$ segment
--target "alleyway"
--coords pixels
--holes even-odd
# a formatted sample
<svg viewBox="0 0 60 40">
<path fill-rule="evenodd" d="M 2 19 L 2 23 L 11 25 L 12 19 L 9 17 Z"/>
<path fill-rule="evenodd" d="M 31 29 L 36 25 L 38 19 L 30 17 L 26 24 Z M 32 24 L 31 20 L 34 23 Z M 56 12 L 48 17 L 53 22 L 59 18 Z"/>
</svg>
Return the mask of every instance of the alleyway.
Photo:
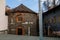
<svg viewBox="0 0 60 40">
<path fill-rule="evenodd" d="M 24 36 L 12 35 L 8 35 L 4 34 L 6 35 L 0 35 L 0 40 L 39 40 L 39 37 L 31 36 Z M 51 38 L 45 37 L 44 36 L 44 40 L 60 40 L 60 38 L 55 38 L 49 37 Z"/>
</svg>

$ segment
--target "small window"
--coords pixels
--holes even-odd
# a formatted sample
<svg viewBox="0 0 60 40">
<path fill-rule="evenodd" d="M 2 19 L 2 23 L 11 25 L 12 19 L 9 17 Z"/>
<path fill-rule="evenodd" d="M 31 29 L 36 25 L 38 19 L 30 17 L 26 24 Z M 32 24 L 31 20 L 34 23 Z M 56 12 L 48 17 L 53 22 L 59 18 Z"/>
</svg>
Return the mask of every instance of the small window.
<svg viewBox="0 0 60 40">
<path fill-rule="evenodd" d="M 17 22 L 22 22 L 22 16 L 17 16 L 16 19 Z"/>
<path fill-rule="evenodd" d="M 20 16 L 18 16 L 18 21 L 22 21 L 22 17 Z"/>
</svg>

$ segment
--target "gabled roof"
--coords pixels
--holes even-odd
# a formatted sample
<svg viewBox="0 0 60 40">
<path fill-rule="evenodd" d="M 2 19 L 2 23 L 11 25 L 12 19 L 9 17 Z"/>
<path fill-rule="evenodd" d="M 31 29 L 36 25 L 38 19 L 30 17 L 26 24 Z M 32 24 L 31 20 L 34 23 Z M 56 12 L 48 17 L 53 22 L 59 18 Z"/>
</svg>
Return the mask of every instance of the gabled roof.
<svg viewBox="0 0 60 40">
<path fill-rule="evenodd" d="M 18 6 L 18 7 L 11 9 L 10 10 L 5 12 L 6 16 L 7 15 L 10 13 L 20 12 L 23 13 L 32 13 L 37 15 L 37 13 L 33 11 L 24 5 L 22 4 Z"/>
<path fill-rule="evenodd" d="M 24 5 L 22 4 L 12 10 L 15 12 L 15 11 L 26 12 L 29 13 L 27 12 L 32 13 L 36 13 Z"/>
</svg>

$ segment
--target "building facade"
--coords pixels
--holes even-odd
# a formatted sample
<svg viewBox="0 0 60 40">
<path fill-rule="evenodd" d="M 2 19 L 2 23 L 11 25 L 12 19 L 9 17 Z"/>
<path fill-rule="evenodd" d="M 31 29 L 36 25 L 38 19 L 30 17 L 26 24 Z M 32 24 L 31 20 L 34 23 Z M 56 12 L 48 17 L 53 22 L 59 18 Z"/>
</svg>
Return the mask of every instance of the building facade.
<svg viewBox="0 0 60 40">
<path fill-rule="evenodd" d="M 60 5 L 44 13 L 43 14 L 43 19 L 44 31 L 45 32 L 44 35 L 53 36 L 60 36 Z"/>
<path fill-rule="evenodd" d="M 38 25 L 37 27 L 38 23 L 37 25 L 38 21 L 37 22 L 38 18 L 37 13 L 36 13 L 22 4 L 17 7 L 13 9 L 6 11 L 6 15 L 8 16 L 8 33 L 10 34 L 23 35 L 24 35 L 37 36 L 39 32 L 38 31 Z"/>
<path fill-rule="evenodd" d="M 3 30 L 4 31 L 8 29 L 8 23 L 7 19 L 8 19 L 6 15 L 5 17 L 5 0 L 0 0 L 0 34 L 4 34 Z"/>
</svg>

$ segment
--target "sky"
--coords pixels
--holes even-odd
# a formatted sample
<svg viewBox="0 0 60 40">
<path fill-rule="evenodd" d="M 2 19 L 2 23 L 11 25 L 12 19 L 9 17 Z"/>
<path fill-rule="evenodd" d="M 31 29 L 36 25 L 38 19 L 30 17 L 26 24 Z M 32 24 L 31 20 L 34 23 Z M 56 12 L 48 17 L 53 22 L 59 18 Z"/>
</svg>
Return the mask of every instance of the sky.
<svg viewBox="0 0 60 40">
<path fill-rule="evenodd" d="M 10 8 L 14 8 L 20 5 L 21 4 L 22 4 L 26 6 L 32 10 L 36 12 L 38 12 L 38 0 L 6 0 L 6 6 L 7 4 Z"/>
<path fill-rule="evenodd" d="M 22 4 L 29 8 L 35 12 L 37 12 L 38 14 L 39 6 L 38 8 L 39 3 L 38 5 L 38 0 L 6 0 L 6 6 L 7 4 L 10 8 L 14 8 L 20 5 L 21 4 Z M 47 10 L 46 5 L 43 4 L 44 1 L 47 1 L 45 0 L 41 0 L 42 2 L 42 6 L 41 4 L 43 12 L 46 12 Z"/>
<path fill-rule="evenodd" d="M 10 8 L 14 8 L 20 5 L 21 4 L 25 5 L 26 6 L 32 10 L 36 12 L 38 12 L 39 9 L 38 4 L 38 0 L 6 0 L 6 6 L 7 4 Z M 48 10 L 46 6 L 46 4 L 45 6 L 43 2 L 48 0 L 41 0 L 42 2 L 42 6 L 41 4 L 43 12 L 46 12 Z M 48 1 L 52 1 L 50 3 L 53 1 L 51 0 Z M 57 1 L 58 0 L 56 0 L 56 1 Z"/>
</svg>

